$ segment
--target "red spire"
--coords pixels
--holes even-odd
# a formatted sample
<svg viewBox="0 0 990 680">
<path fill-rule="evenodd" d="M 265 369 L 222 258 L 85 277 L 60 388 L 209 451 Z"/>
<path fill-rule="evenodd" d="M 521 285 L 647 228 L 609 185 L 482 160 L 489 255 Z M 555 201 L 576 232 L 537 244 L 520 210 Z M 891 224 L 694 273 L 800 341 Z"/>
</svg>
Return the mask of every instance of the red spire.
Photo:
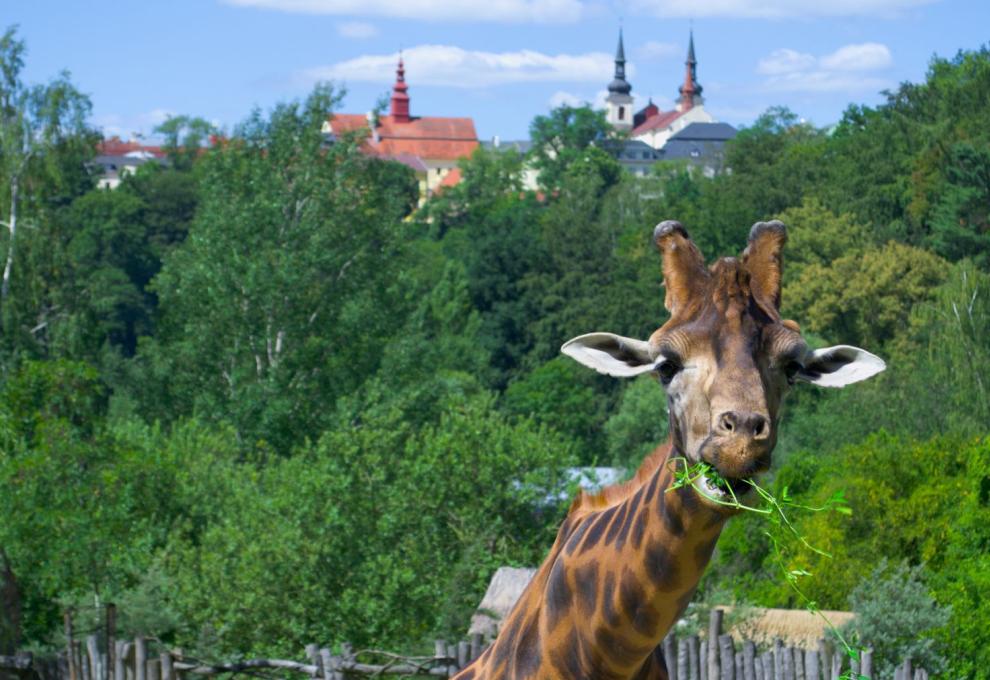
<svg viewBox="0 0 990 680">
<path fill-rule="evenodd" d="M 391 99 L 391 108 L 390 112 L 394 122 L 401 123 L 408 123 L 411 119 L 409 111 L 410 109 L 409 96 L 407 92 L 408 87 L 405 82 L 404 73 L 404 64 L 400 53 L 397 70 L 397 79 L 393 89 L 393 93 Z"/>
</svg>

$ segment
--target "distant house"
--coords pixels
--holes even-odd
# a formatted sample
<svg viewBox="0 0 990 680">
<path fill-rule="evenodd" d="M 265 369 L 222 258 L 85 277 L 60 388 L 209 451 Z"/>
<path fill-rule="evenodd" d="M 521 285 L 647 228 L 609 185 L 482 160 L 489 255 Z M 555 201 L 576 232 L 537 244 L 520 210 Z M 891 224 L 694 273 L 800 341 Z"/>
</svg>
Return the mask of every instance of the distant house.
<svg viewBox="0 0 990 680">
<path fill-rule="evenodd" d="M 672 136 L 657 153 L 657 160 L 685 160 L 692 166 L 700 168 L 706 176 L 711 177 L 725 168 L 725 144 L 738 134 L 735 128 L 725 123 L 695 123 L 690 124 Z"/>
<path fill-rule="evenodd" d="M 99 175 L 97 182 L 99 188 L 115 189 L 126 175 L 134 173 L 139 166 L 149 162 L 165 164 L 165 154 L 160 147 L 145 145 L 135 141 L 123 141 L 116 137 L 100 141 L 97 147 L 97 154 L 90 163 L 90 167 L 97 171 Z"/>
<path fill-rule="evenodd" d="M 324 125 L 323 132 L 331 140 L 349 132 L 362 131 L 368 133 L 361 148 L 369 154 L 402 163 L 413 169 L 420 183 L 420 196 L 424 199 L 442 187 L 456 184 L 460 177 L 457 165 L 460 159 L 470 156 L 479 145 L 473 119 L 465 117 L 412 116 L 403 60 L 400 56 L 388 115 L 334 113 Z"/>
<path fill-rule="evenodd" d="M 679 97 L 673 111 L 663 111 L 651 100 L 640 110 L 632 113 L 633 100 L 631 84 L 626 80 L 623 38 L 620 30 L 613 80 L 609 83 L 605 114 L 607 120 L 623 141 L 612 146 L 612 151 L 619 163 L 634 175 L 646 176 L 654 162 L 661 160 L 686 160 L 710 176 L 724 167 L 724 144 L 737 133 L 729 124 L 717 123 L 704 106 L 703 89 L 697 79 L 697 63 L 692 31 L 690 35 L 683 83 L 679 88 Z"/>
</svg>

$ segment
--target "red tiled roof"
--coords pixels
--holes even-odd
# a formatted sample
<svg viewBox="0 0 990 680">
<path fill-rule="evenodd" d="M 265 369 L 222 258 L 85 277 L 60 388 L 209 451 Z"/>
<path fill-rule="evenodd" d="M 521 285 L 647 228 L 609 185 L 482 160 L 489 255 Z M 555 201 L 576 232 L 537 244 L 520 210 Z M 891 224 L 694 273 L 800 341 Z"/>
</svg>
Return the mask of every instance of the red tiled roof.
<svg viewBox="0 0 990 680">
<path fill-rule="evenodd" d="M 454 167 L 444 177 L 440 183 L 440 187 L 452 187 L 457 185 L 462 179 L 461 171 L 459 167 Z"/>
<path fill-rule="evenodd" d="M 409 154 L 425 159 L 454 160 L 469 156 L 478 145 L 477 136 L 472 118 L 424 117 L 413 118 L 409 123 L 396 122 L 391 115 L 379 116 L 377 131 L 379 140 L 376 144 L 370 135 L 365 143 L 369 150 L 377 154 L 394 156 Z M 329 120 L 333 130 L 336 134 L 369 128 L 365 114 L 336 114 Z"/>
<path fill-rule="evenodd" d="M 118 137 L 111 137 L 113 138 L 101 140 L 97 145 L 97 150 L 98 154 L 112 156 L 122 156 L 128 153 L 138 151 L 143 151 L 160 158 L 164 157 L 165 155 L 160 146 L 144 145 L 136 141 L 123 141 Z"/>
<path fill-rule="evenodd" d="M 667 112 L 662 112 L 649 118 L 630 133 L 634 137 L 655 129 L 661 129 L 667 127 L 685 112 L 674 110 Z"/>
</svg>

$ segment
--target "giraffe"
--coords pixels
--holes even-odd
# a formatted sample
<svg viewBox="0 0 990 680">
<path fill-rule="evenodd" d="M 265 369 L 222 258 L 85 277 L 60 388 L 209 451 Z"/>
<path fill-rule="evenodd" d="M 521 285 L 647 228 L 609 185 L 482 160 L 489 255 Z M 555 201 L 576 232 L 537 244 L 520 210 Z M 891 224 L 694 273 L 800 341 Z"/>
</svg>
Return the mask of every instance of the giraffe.
<svg viewBox="0 0 990 680">
<path fill-rule="evenodd" d="M 667 679 L 660 642 L 690 601 L 727 518 L 739 511 L 717 503 L 729 494 L 705 476 L 690 485 L 672 486 L 675 459 L 709 463 L 742 498 L 751 487 L 745 481 L 769 469 L 777 435 L 780 401 L 796 381 L 837 388 L 873 376 L 886 368 L 883 360 L 861 349 L 843 345 L 810 351 L 796 323 L 780 317 L 782 258 L 787 228 L 779 221 L 755 223 L 742 256 L 721 258 L 709 267 L 681 223 L 665 220 L 654 229 L 654 240 L 661 253 L 668 321 L 644 341 L 601 332 L 578 336 L 563 345 L 562 352 L 596 371 L 619 378 L 653 373 L 667 394 L 671 439 L 648 455 L 632 480 L 607 488 L 595 496 L 581 492 L 574 501 L 548 555 L 505 622 L 496 640 L 477 660 L 455 676 L 457 680 L 546 678 L 561 679 Z"/>
</svg>

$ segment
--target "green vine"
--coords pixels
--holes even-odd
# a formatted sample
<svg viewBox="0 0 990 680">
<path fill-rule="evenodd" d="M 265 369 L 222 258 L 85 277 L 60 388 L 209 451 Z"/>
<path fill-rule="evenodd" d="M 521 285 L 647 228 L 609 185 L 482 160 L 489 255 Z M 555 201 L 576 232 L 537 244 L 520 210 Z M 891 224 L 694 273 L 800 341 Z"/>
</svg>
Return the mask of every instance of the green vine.
<svg viewBox="0 0 990 680">
<path fill-rule="evenodd" d="M 676 457 L 668 461 L 676 466 L 672 471 L 674 479 L 667 492 L 681 487 L 692 486 L 709 500 L 717 504 L 766 516 L 771 526 L 763 532 L 770 540 L 773 551 L 773 560 L 789 586 L 804 605 L 805 609 L 822 620 L 838 641 L 849 658 L 859 663 L 863 650 L 852 646 L 812 599 L 800 588 L 799 579 L 812 575 L 808 570 L 791 568 L 787 563 L 780 542 L 781 534 L 791 534 L 806 549 L 831 560 L 832 555 L 813 545 L 799 532 L 785 512 L 785 508 L 817 513 L 831 511 L 848 515 L 852 513 L 842 490 L 837 491 L 821 506 L 810 506 L 797 503 L 790 495 L 786 486 L 782 488 L 778 498 L 751 479 L 744 480 L 759 496 L 761 504 L 757 506 L 742 503 L 729 483 L 715 468 L 704 462 L 692 464 L 684 457 Z M 704 477 L 712 485 L 728 494 L 731 500 L 716 497 L 706 493 L 694 483 Z M 840 676 L 840 680 L 869 680 L 866 676 L 848 670 Z"/>
</svg>

